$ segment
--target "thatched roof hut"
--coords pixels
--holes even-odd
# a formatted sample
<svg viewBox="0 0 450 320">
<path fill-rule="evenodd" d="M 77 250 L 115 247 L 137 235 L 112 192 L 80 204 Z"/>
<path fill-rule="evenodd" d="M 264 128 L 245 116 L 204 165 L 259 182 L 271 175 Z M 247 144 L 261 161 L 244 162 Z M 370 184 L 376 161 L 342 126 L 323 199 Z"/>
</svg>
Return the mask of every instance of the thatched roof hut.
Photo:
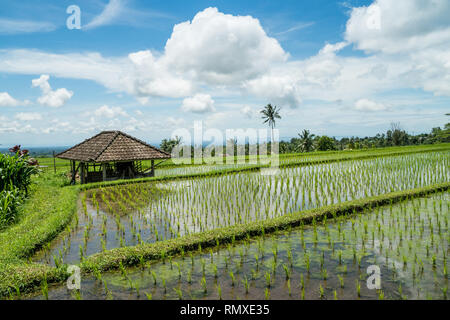
<svg viewBox="0 0 450 320">
<path fill-rule="evenodd" d="M 110 180 L 124 178 L 132 178 L 150 176 L 154 175 L 154 160 L 163 160 L 171 158 L 169 154 L 138 139 L 120 131 L 104 131 L 96 135 L 75 146 L 56 155 L 57 158 L 66 159 L 71 161 L 72 180 L 73 184 L 77 173 L 80 168 L 80 177 L 81 183 Z M 142 160 L 151 160 L 151 166 L 150 170 L 143 170 L 142 165 Z M 75 162 L 79 162 L 78 168 Z"/>
</svg>

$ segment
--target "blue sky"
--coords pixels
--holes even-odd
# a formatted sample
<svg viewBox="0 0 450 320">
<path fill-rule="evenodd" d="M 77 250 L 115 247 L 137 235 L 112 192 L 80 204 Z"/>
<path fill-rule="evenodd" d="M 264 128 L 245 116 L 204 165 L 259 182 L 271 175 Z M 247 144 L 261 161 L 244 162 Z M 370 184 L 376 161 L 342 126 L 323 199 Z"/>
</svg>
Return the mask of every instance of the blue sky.
<svg viewBox="0 0 450 320">
<path fill-rule="evenodd" d="M 121 0 L 67 1 L 0 1 L 0 145 L 20 144 L 28 146 L 72 145 L 102 130 L 118 129 L 153 143 L 171 136 L 176 129 L 193 127 L 193 121 L 202 120 L 205 128 L 229 129 L 264 128 L 258 112 L 266 103 L 280 105 L 282 118 L 277 125 L 282 138 L 292 137 L 305 128 L 319 135 L 341 136 L 364 136 L 386 131 L 392 122 L 400 122 L 402 127 L 412 133 L 428 132 L 433 127 L 442 126 L 449 120 L 443 115 L 449 111 L 450 49 L 450 4 L 444 0 L 426 4 L 419 0 L 397 1 L 378 0 L 374 1 L 155 1 Z M 81 29 L 68 30 L 66 9 L 71 5 L 77 5 L 81 11 Z"/>
</svg>

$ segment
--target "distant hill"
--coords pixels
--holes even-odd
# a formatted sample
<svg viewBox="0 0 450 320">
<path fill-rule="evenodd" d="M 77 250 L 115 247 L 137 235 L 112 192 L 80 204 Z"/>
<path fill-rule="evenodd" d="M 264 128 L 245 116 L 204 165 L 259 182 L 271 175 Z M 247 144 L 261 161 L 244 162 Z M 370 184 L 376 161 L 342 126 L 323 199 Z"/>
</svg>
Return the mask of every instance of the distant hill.
<svg viewBox="0 0 450 320">
<path fill-rule="evenodd" d="M 32 157 L 38 158 L 41 157 L 51 157 L 53 156 L 53 152 L 54 150 L 56 154 L 65 150 L 70 147 L 31 147 L 27 148 L 26 146 L 22 146 L 22 149 L 26 149 L 29 150 L 31 158 Z M 0 148 L 0 153 L 3 153 L 8 154 L 9 152 L 9 148 Z"/>
</svg>

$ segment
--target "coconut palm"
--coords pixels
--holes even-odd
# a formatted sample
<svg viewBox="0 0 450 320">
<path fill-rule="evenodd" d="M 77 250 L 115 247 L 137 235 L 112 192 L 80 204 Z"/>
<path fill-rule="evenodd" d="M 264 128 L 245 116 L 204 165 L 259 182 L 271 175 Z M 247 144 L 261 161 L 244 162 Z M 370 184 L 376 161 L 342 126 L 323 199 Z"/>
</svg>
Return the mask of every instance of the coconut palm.
<svg viewBox="0 0 450 320">
<path fill-rule="evenodd" d="M 280 109 L 276 106 L 272 106 L 271 104 L 266 105 L 262 111 L 261 109 L 262 119 L 265 120 L 263 123 L 268 123 L 268 124 L 271 129 L 271 140 L 273 143 L 273 130 L 276 124 L 276 119 L 281 119 L 281 117 L 279 114 Z"/>
<path fill-rule="evenodd" d="M 305 129 L 301 134 L 298 134 L 300 138 L 300 141 L 298 145 L 298 149 L 299 149 L 303 152 L 307 152 L 311 151 L 313 143 L 313 139 L 315 135 L 310 133 L 310 131 Z"/>
</svg>

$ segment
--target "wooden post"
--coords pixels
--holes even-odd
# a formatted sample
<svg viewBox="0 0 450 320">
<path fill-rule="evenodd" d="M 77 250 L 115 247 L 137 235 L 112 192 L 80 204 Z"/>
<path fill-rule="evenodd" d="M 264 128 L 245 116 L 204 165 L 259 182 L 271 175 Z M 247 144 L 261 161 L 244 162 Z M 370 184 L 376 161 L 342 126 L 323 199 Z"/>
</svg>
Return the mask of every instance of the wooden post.
<svg viewBox="0 0 450 320">
<path fill-rule="evenodd" d="M 151 177 L 154 177 L 155 173 L 154 160 L 151 160 L 151 175 L 150 173 Z"/>
<path fill-rule="evenodd" d="M 53 159 L 54 169 L 54 173 L 56 173 L 56 164 L 55 151 L 53 151 Z"/>
<path fill-rule="evenodd" d="M 103 163 L 102 165 L 102 169 L 103 181 L 106 181 L 106 163 Z"/>
<path fill-rule="evenodd" d="M 82 161 L 80 164 L 81 166 L 80 179 L 81 184 L 84 184 L 85 182 L 85 165 Z"/>
</svg>

